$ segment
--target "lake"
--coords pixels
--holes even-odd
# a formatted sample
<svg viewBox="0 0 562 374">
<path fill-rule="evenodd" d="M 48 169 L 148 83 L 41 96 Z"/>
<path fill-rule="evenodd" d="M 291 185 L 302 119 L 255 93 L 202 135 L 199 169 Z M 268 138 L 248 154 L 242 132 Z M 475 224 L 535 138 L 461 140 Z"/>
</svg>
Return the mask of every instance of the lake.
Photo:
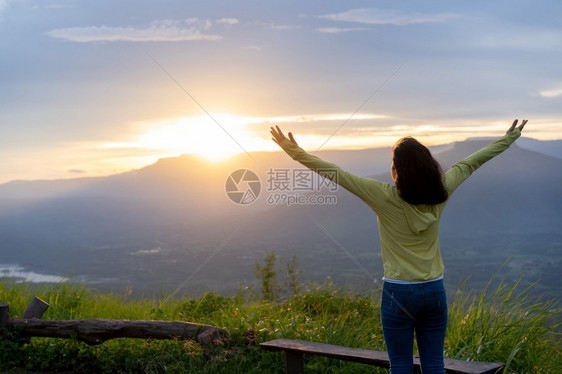
<svg viewBox="0 0 562 374">
<path fill-rule="evenodd" d="M 66 282 L 69 278 L 54 275 L 42 274 L 30 271 L 21 266 L 17 265 L 12 265 L 0 264 L 0 279 L 7 278 L 14 279 L 18 282 L 45 283 L 53 283 Z"/>
</svg>

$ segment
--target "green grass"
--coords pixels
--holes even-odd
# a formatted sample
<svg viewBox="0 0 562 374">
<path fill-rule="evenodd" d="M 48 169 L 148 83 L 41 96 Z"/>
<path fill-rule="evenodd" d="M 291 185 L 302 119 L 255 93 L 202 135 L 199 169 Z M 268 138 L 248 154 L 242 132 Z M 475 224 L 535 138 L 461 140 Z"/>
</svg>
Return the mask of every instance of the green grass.
<svg viewBox="0 0 562 374">
<path fill-rule="evenodd" d="M 259 300 L 252 290 L 241 290 L 232 298 L 209 293 L 200 298 L 182 299 L 130 299 L 125 291 L 124 295 L 94 293 L 84 285 L 68 284 L 35 288 L 27 284 L 17 284 L 0 281 L 0 301 L 9 303 L 12 318 L 20 316 L 33 296 L 37 295 L 51 305 L 43 319 L 73 319 L 96 318 L 150 320 L 178 320 L 225 327 L 231 336 L 223 346 L 207 350 L 192 341 L 121 339 L 110 340 L 94 347 L 71 339 L 33 338 L 29 344 L 0 337 L 0 371 L 11 373 L 21 372 L 64 371 L 89 373 L 283 373 L 282 354 L 263 351 L 256 344 L 248 344 L 243 334 L 251 328 L 255 331 L 257 343 L 281 337 L 380 350 L 385 349 L 379 315 L 380 291 L 367 295 L 349 294 L 331 285 L 312 287 L 284 301 L 270 302 Z M 450 304 L 446 351 L 448 357 L 470 360 L 509 363 L 504 373 L 559 373 L 562 366 L 560 336 L 555 333 L 561 313 L 552 313 L 552 304 L 536 301 L 523 292 L 516 294 L 516 286 L 501 285 L 494 290 L 487 289 L 475 294 L 460 290 Z M 310 373 L 388 373 L 383 369 L 319 357 L 305 357 L 305 369 Z"/>
<path fill-rule="evenodd" d="M 554 302 L 542 301 L 526 296 L 529 288 L 516 293 L 519 282 L 509 286 L 501 283 L 491 291 L 488 286 L 478 294 L 473 295 L 465 291 L 459 291 L 451 307 L 446 342 L 446 355 L 455 359 L 503 362 L 507 365 L 505 373 L 562 373 L 562 364 L 560 334 L 556 332 L 560 324 L 560 311 L 554 312 Z"/>
</svg>

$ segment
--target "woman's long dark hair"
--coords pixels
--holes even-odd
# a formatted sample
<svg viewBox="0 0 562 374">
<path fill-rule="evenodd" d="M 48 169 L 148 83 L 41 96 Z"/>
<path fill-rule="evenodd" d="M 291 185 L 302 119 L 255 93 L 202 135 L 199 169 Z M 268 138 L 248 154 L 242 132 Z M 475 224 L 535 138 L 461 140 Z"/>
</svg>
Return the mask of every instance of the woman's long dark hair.
<svg viewBox="0 0 562 374">
<path fill-rule="evenodd" d="M 414 205 L 423 204 L 428 204 L 430 205 L 439 204 L 447 200 L 448 194 L 442 182 L 442 176 L 443 172 L 440 165 L 433 157 L 429 149 L 411 137 L 406 137 L 399 140 L 393 147 L 393 163 L 395 184 L 402 198 L 407 202 Z"/>
</svg>

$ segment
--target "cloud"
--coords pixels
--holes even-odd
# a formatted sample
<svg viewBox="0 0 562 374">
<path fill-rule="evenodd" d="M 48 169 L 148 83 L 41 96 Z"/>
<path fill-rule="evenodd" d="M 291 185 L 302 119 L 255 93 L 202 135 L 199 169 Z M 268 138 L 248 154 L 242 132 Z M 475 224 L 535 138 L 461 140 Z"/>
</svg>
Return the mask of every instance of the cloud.
<svg viewBox="0 0 562 374">
<path fill-rule="evenodd" d="M 239 20 L 235 18 L 220 18 L 222 19 L 217 19 L 216 22 L 218 24 L 232 25 L 240 23 L 239 22 Z"/>
<path fill-rule="evenodd" d="M 340 13 L 323 15 L 318 17 L 321 18 L 336 21 L 352 22 L 366 24 L 389 24 L 402 26 L 410 24 L 442 22 L 457 17 L 456 15 L 447 13 L 426 14 L 418 13 L 411 13 L 407 14 L 398 12 L 399 11 L 373 8 L 362 8 L 360 9 L 355 9 Z"/>
<path fill-rule="evenodd" d="M 67 170 L 68 173 L 75 174 L 82 174 L 86 173 L 85 170 L 79 169 L 71 169 Z"/>
<path fill-rule="evenodd" d="M 539 50 L 550 50 L 559 48 L 562 44 L 562 37 L 558 30 L 544 30 L 528 28 L 522 28 L 518 26 L 506 27 L 493 33 L 487 33 L 480 38 L 475 40 L 476 44 L 482 47 L 494 49 L 516 49 L 532 51 Z"/>
<path fill-rule="evenodd" d="M 291 116 L 271 117 L 257 117 L 246 120 L 246 128 L 251 131 L 262 132 L 265 126 L 269 127 L 277 124 L 281 126 L 287 125 L 291 127 L 298 126 L 299 130 L 307 129 L 304 131 L 322 135 L 328 135 L 332 134 L 335 128 L 334 122 L 341 124 L 347 124 L 344 131 L 353 131 L 350 129 L 367 128 L 374 126 L 380 126 L 378 120 L 384 119 L 386 124 L 393 120 L 386 115 L 371 113 L 331 113 L 327 113 L 323 114 L 307 114 Z"/>
<path fill-rule="evenodd" d="M 540 91 L 540 96 L 547 98 L 551 98 L 562 97 L 562 87 L 558 87 L 553 89 L 545 90 Z"/>
<path fill-rule="evenodd" d="M 278 31 L 282 31 L 298 29 L 302 28 L 302 26 L 293 24 L 278 24 L 263 22 L 255 21 L 257 22 L 253 22 L 253 24 L 264 29 L 269 29 Z"/>
<path fill-rule="evenodd" d="M 186 25 L 192 25 L 200 29 L 209 30 L 213 24 L 211 20 L 207 19 L 201 19 L 194 17 L 193 18 L 189 18 L 184 21 Z M 174 20 L 158 20 L 152 22 L 151 25 L 165 25 L 176 26 L 181 27 L 181 22 Z"/>
<path fill-rule="evenodd" d="M 244 47 L 243 48 L 244 50 L 257 51 L 261 50 L 262 48 L 262 47 L 257 45 L 251 44 Z"/>
<path fill-rule="evenodd" d="M 329 114 L 307 115 L 280 117 L 267 118 L 265 121 L 274 122 L 304 122 L 327 121 L 339 121 L 352 119 L 357 120 L 363 120 L 384 119 L 388 116 L 377 114 L 356 114 L 340 113 L 338 114 Z M 257 121 L 264 121 L 264 118 Z"/>
<path fill-rule="evenodd" d="M 2 20 L 2 16 L 4 12 L 8 7 L 10 2 L 10 0 L 0 0 L 0 20 Z"/>
<path fill-rule="evenodd" d="M 271 24 L 269 25 L 271 29 L 279 31 L 288 30 L 298 29 L 302 27 L 298 25 L 277 25 Z"/>
<path fill-rule="evenodd" d="M 352 28 L 343 28 L 334 27 L 330 28 L 318 28 L 317 31 L 323 33 L 334 34 L 350 32 L 369 30 L 366 28 L 362 28 L 358 27 Z"/>
<path fill-rule="evenodd" d="M 208 20 L 200 20 L 196 18 L 191 18 L 182 22 L 173 20 L 164 20 L 152 22 L 147 28 L 124 27 L 96 26 L 67 28 L 50 30 L 46 34 L 52 37 L 81 43 L 94 42 L 169 42 L 190 41 L 215 41 L 223 39 L 221 35 L 206 33 L 212 26 L 212 21 Z"/>
<path fill-rule="evenodd" d="M 31 6 L 31 9 L 36 10 L 56 10 L 68 8 L 74 7 L 73 6 L 66 4 L 65 5 L 59 4 L 44 4 L 38 5 L 39 4 Z"/>
</svg>

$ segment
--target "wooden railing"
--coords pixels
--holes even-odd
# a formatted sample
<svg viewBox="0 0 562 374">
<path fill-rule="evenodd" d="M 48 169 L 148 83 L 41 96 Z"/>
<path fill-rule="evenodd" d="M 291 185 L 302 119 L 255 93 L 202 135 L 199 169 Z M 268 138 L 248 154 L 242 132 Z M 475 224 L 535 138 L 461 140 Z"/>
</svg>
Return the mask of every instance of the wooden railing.
<svg viewBox="0 0 562 374">
<path fill-rule="evenodd" d="M 195 340 L 203 345 L 217 344 L 228 336 L 226 330 L 213 326 L 174 321 L 142 321 L 97 319 L 67 320 L 44 320 L 40 319 L 50 305 L 35 296 L 20 319 L 10 319 L 9 304 L 0 302 L 0 335 L 8 331 L 15 331 L 18 335 L 26 338 L 37 337 L 71 338 L 79 340 L 91 345 L 100 344 L 109 339 L 120 338 L 163 339 L 186 340 Z"/>
</svg>

